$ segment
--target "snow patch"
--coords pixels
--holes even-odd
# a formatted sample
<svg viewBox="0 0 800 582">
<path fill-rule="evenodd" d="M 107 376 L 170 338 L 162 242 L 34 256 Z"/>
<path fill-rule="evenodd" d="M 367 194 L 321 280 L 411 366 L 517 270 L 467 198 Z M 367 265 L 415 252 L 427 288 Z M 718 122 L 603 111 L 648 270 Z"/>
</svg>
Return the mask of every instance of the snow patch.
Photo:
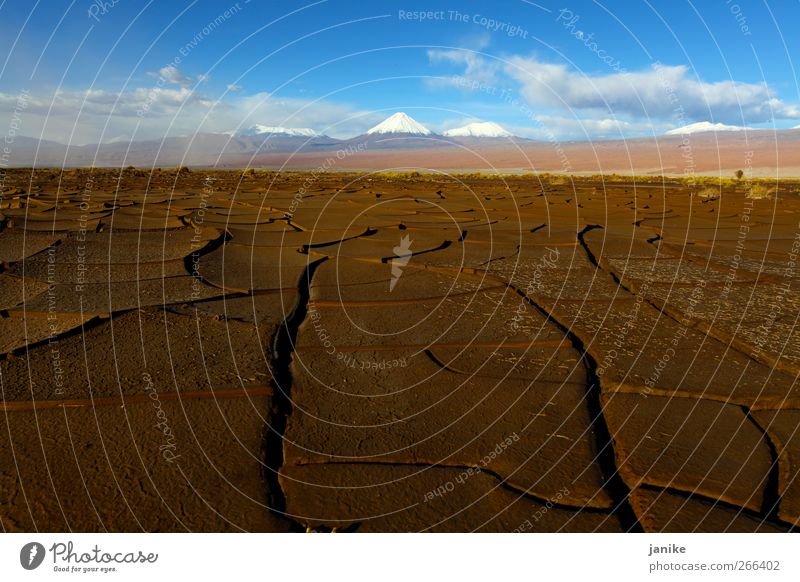
<svg viewBox="0 0 800 582">
<path fill-rule="evenodd" d="M 384 121 L 368 130 L 366 134 L 403 134 L 426 135 L 430 135 L 432 132 L 424 126 L 416 121 L 403 112 L 399 112 L 392 115 Z"/>
<path fill-rule="evenodd" d="M 274 134 L 275 135 L 280 135 L 302 137 L 321 137 L 321 134 L 309 128 L 290 128 L 275 126 L 268 126 L 257 124 L 241 131 L 237 134 L 242 137 Z"/>
<path fill-rule="evenodd" d="M 703 121 L 670 130 L 665 133 L 665 135 L 679 135 L 708 132 L 729 131 L 740 131 L 745 130 L 748 128 L 738 126 L 728 125 L 720 123 L 712 123 L 707 121 Z"/>
<path fill-rule="evenodd" d="M 462 127 L 449 130 L 444 132 L 444 136 L 455 137 L 482 137 L 493 138 L 514 137 L 512 134 L 496 123 L 492 122 L 475 122 Z"/>
</svg>

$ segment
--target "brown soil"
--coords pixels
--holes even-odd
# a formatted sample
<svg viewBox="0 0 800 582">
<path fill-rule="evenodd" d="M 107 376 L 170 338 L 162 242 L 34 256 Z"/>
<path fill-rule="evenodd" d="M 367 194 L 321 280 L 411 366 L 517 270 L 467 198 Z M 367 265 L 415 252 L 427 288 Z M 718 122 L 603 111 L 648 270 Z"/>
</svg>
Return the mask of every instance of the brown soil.
<svg viewBox="0 0 800 582">
<path fill-rule="evenodd" d="M 715 198 L 686 183 L 557 178 L 448 176 L 146 171 L 130 170 L 10 171 L 0 199 L 0 383 L 5 433 L 0 449 L 0 524 L 5 531 L 781 531 L 800 527 L 800 414 L 797 261 L 800 254 L 800 187 L 785 183 L 769 198 L 752 200 L 746 183 L 726 183 Z"/>
</svg>

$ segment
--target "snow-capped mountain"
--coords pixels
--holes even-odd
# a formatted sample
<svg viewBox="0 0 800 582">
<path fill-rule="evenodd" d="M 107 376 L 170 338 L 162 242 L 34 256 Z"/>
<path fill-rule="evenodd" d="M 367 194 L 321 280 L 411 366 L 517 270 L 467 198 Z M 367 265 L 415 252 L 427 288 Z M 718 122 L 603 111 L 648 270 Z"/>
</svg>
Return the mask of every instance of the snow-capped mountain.
<svg viewBox="0 0 800 582">
<path fill-rule="evenodd" d="M 431 135 L 431 131 L 403 112 L 399 112 L 392 115 L 382 122 L 368 130 L 366 134 L 402 134 L 425 135 Z"/>
<path fill-rule="evenodd" d="M 457 128 L 445 131 L 444 135 L 450 137 L 480 137 L 493 138 L 514 137 L 512 134 L 499 125 L 493 122 L 475 122 L 462 127 Z"/>
<path fill-rule="evenodd" d="M 131 136 L 126 134 L 122 134 L 107 140 L 103 143 L 111 144 L 120 143 L 126 143 L 132 140 Z"/>
<path fill-rule="evenodd" d="M 312 129 L 306 128 L 290 128 L 275 126 L 268 126 L 256 124 L 246 129 L 239 131 L 238 135 L 243 137 L 263 135 L 280 135 L 298 137 L 321 137 L 322 135 Z"/>
<path fill-rule="evenodd" d="M 706 121 L 702 121 L 667 131 L 664 135 L 679 135 L 708 132 L 729 131 L 740 131 L 745 130 L 748 128 L 738 126 L 728 125 L 720 123 L 713 123 Z"/>
</svg>

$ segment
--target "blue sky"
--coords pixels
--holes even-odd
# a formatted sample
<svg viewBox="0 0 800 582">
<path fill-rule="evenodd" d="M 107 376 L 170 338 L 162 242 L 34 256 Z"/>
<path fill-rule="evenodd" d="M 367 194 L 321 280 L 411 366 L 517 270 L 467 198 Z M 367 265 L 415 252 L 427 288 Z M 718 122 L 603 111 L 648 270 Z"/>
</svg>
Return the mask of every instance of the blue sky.
<svg viewBox="0 0 800 582">
<path fill-rule="evenodd" d="M 23 93 L 27 98 L 20 133 L 72 143 L 152 138 L 206 131 L 229 131 L 255 124 L 307 127 L 341 138 L 358 134 L 395 111 L 402 109 L 437 132 L 477 120 L 492 120 L 525 137 L 571 139 L 648 135 L 696 121 L 779 128 L 800 125 L 800 92 L 793 54 L 800 64 L 800 39 L 796 33 L 800 3 L 793 1 L 720 0 L 690 3 L 683 0 L 615 1 L 379 2 L 361 3 L 339 0 L 310 2 L 209 1 L 73 0 L 6 0 L 0 10 L 0 109 L 9 117 Z"/>
</svg>

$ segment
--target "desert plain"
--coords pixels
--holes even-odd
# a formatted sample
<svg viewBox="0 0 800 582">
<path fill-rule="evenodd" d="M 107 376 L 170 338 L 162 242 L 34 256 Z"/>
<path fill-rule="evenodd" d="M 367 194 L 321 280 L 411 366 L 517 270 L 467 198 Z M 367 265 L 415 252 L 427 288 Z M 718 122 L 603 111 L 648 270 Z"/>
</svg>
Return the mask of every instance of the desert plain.
<svg viewBox="0 0 800 582">
<path fill-rule="evenodd" d="M 120 169 L 8 170 L 0 198 L 0 390 L 0 523 L 3 531 L 517 532 L 777 532 L 800 526 L 800 346 L 797 260 L 800 255 L 800 182 L 661 178 L 233 171 Z"/>
</svg>

